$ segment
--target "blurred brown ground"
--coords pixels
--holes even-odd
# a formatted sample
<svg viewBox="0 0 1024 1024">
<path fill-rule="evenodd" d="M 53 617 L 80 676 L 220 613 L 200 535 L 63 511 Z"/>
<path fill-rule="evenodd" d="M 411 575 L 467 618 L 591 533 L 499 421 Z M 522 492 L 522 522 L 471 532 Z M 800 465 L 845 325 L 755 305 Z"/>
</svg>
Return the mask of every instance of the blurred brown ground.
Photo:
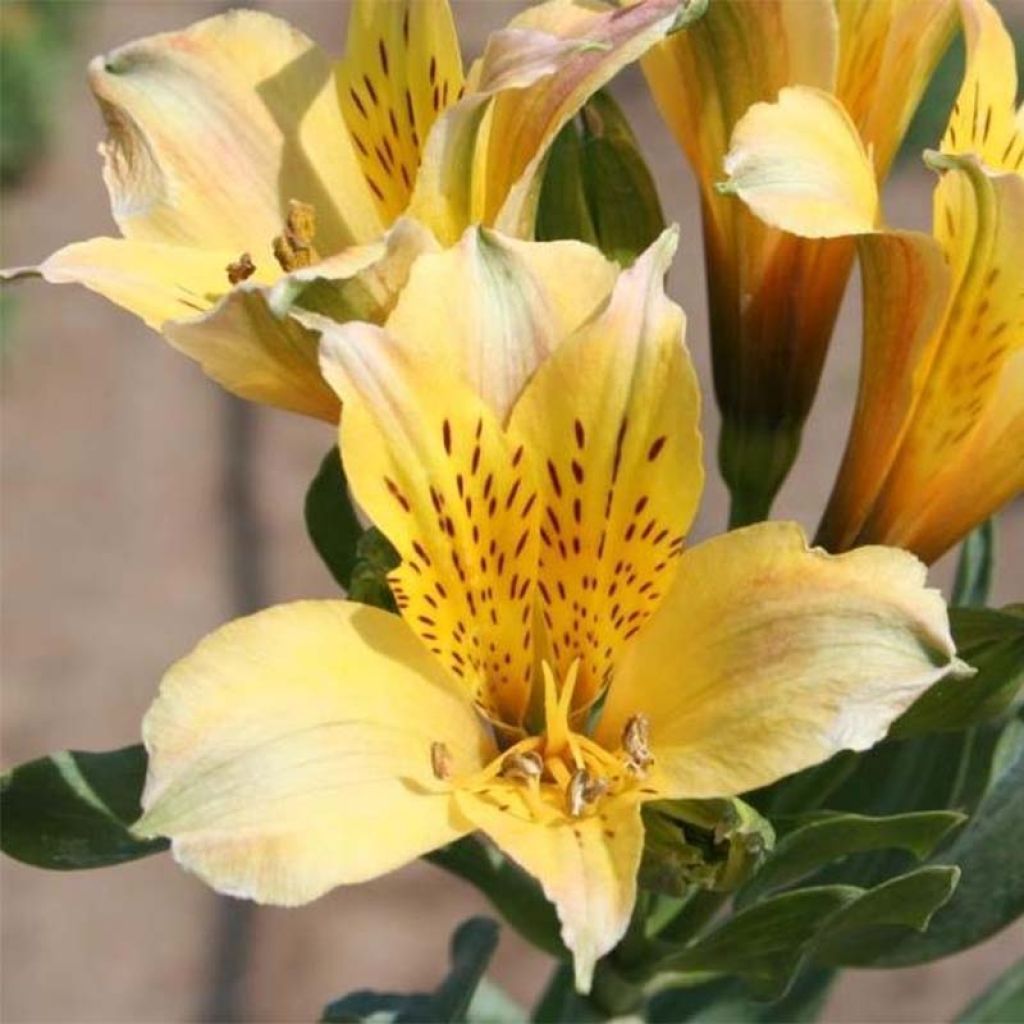
<svg viewBox="0 0 1024 1024">
<path fill-rule="evenodd" d="M 4 767 L 58 748 L 106 749 L 132 742 L 163 669 L 234 612 L 225 550 L 228 522 L 221 493 L 228 400 L 192 366 L 128 316 L 85 291 L 22 285 L 4 347 L 2 425 L 2 734 Z M 6 1021 L 180 1021 L 197 1019 L 207 1000 L 219 899 L 163 856 L 116 869 L 78 874 L 49 874 L 2 860 L 2 1018 Z M 335 893 L 300 911 L 259 910 L 254 914 L 250 962 L 239 987 L 245 1020 L 313 1021 L 325 1000 L 359 986 L 403 990 L 432 987 L 444 971 L 448 937 L 459 919 L 486 909 L 482 898 L 432 867 L 419 864 L 379 881 Z M 4 203 L 2 263 L 31 263 L 67 241 L 113 232 L 94 148 L 103 131 L 82 76 L 86 58 L 136 36 L 180 26 L 217 10 L 210 3 L 149 1 L 95 3 L 83 26 L 71 75 L 62 90 L 58 138 L 44 167 Z M 260 534 L 253 556 L 264 562 L 271 602 L 336 593 L 305 537 L 300 514 L 304 488 L 332 438 L 324 426 L 262 408 L 254 413 Z M 944 1021 L 1024 950 L 1019 926 L 969 953 L 930 967 L 896 972 L 848 972 L 836 987 L 824 1018 L 831 1022 Z M 706 388 L 710 382 L 699 236 L 693 187 L 637 76 L 631 73 L 617 85 L 656 174 L 667 214 L 682 225 L 682 244 L 670 288 L 689 313 L 689 342 Z M 830 485 L 849 418 L 857 371 L 857 294 L 854 286 L 848 299 L 801 458 L 775 510 L 812 528 Z M 506 930 L 492 976 L 516 996 L 532 1002 L 549 963 Z M 290 0 L 267 4 L 335 51 L 344 35 L 345 11 L 338 3 Z M 994 603 L 1018 599 L 1024 515 L 1019 504 L 1002 515 L 1000 565 Z M 930 193 L 924 173 L 908 169 L 894 180 L 887 209 L 903 226 L 926 226 Z M 467 57 L 478 54 L 486 32 L 504 22 L 514 4 L 475 2 L 456 7 Z M 725 519 L 724 490 L 712 472 L 696 537 L 719 531 Z M 717 418 L 710 397 L 705 411 L 707 446 L 713 452 Z M 934 578 L 947 586 L 952 572 L 948 558 Z"/>
</svg>

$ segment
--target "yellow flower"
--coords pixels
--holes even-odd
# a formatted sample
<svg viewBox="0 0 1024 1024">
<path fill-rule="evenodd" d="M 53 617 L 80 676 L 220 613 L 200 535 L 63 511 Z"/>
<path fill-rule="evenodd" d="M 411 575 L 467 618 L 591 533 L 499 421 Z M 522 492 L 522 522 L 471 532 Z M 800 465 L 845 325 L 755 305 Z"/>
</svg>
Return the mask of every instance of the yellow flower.
<svg viewBox="0 0 1024 1024">
<path fill-rule="evenodd" d="M 659 109 L 696 174 L 701 197 L 716 395 L 723 417 L 718 459 L 733 496 L 733 519 L 737 524 L 764 518 L 797 453 L 802 427 L 812 403 L 853 257 L 850 241 L 797 238 L 771 228 L 716 190 L 732 131 L 752 103 L 775 100 L 780 89 L 800 84 L 836 93 L 873 151 L 873 176 L 882 182 L 934 67 L 951 36 L 955 19 L 955 0 L 714 0 L 704 18 L 649 50 L 641 64 Z"/>
<path fill-rule="evenodd" d="M 466 79 L 448 0 L 358 0 L 351 9 L 346 56 L 337 66 L 301 32 L 272 16 L 242 9 L 130 44 L 91 62 L 90 82 L 108 125 L 103 171 L 121 238 L 98 238 L 65 247 L 36 268 L 8 273 L 83 284 L 136 314 L 235 394 L 335 422 L 338 402 L 317 371 L 316 334 L 281 315 L 302 288 L 305 304 L 335 319 L 384 320 L 416 254 L 455 242 L 470 223 L 494 224 L 525 237 L 531 234 L 543 157 L 557 132 L 597 88 L 669 30 L 684 0 L 649 0 L 623 11 L 572 0 L 551 0 L 523 14 L 493 37 Z"/>
<path fill-rule="evenodd" d="M 728 161 L 730 185 L 758 215 L 777 227 L 805 235 L 855 234 L 864 286 L 863 355 L 860 390 L 845 456 L 821 527 L 820 540 L 832 551 L 864 543 L 887 543 L 908 548 L 930 563 L 1024 488 L 1024 156 L 1024 107 L 1015 110 L 1017 81 L 1013 43 L 988 0 L 962 0 L 967 45 L 966 73 L 939 151 L 925 158 L 940 175 L 934 194 L 933 235 L 878 227 L 878 200 L 865 143 L 836 98 L 811 89 L 784 90 L 777 103 L 756 105 L 737 127 Z"/>
<path fill-rule="evenodd" d="M 643 837 L 641 806 L 652 799 L 735 795 L 822 760 L 842 748 L 864 749 L 878 740 L 896 715 L 953 665 L 953 646 L 941 597 L 924 586 L 924 567 L 906 552 L 874 547 L 836 557 L 809 548 L 795 524 L 767 523 L 684 548 L 702 486 L 697 382 L 683 342 L 684 314 L 662 291 L 676 237 L 670 232 L 622 274 L 591 249 L 576 242 L 526 243 L 474 228 L 453 249 L 421 257 L 386 325 L 323 326 L 324 372 L 345 403 L 339 440 L 351 485 L 364 510 L 395 544 L 403 560 L 390 578 L 402 617 L 343 601 L 305 602 L 279 607 L 227 625 L 169 671 L 143 728 L 151 763 L 138 833 L 171 837 L 176 858 L 220 891 L 276 904 L 301 904 L 337 885 L 374 877 L 470 832 L 481 831 L 539 881 L 557 909 L 580 991 L 588 990 L 595 962 L 621 939 L 633 909 Z"/>
</svg>

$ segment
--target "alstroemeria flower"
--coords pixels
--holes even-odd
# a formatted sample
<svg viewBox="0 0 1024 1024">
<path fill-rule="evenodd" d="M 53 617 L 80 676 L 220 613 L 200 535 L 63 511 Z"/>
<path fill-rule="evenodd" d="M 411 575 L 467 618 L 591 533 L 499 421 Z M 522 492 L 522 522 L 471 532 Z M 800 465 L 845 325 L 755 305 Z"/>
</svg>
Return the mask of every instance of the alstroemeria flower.
<svg viewBox="0 0 1024 1024">
<path fill-rule="evenodd" d="M 801 85 L 833 92 L 844 103 L 873 153 L 872 177 L 883 182 L 917 104 L 955 26 L 955 0 L 713 0 L 705 17 L 651 49 L 641 63 L 658 108 L 694 170 L 700 188 L 716 395 L 724 418 L 718 458 L 732 493 L 736 523 L 764 518 L 796 455 L 804 422 L 810 410 L 852 261 L 853 247 L 849 241 L 797 238 L 771 228 L 715 188 L 723 176 L 723 162 L 734 127 L 753 102 L 774 101 L 782 88 Z"/>
<path fill-rule="evenodd" d="M 232 393 L 335 422 L 339 403 L 318 372 L 316 333 L 281 315 L 301 291 L 304 305 L 336 319 L 384 320 L 416 254 L 455 242 L 470 223 L 495 224 L 526 237 L 531 234 L 540 172 L 549 143 L 592 93 L 671 28 L 684 0 L 646 0 L 625 10 L 570 0 L 552 0 L 524 13 L 492 38 L 466 80 L 448 0 L 355 0 L 350 17 L 345 58 L 336 66 L 307 37 L 277 17 L 241 9 L 122 47 L 90 64 L 90 83 L 108 126 L 103 172 L 121 238 L 97 238 L 65 247 L 37 267 L 8 275 L 39 274 L 50 282 L 80 282 L 139 316 Z"/>
<path fill-rule="evenodd" d="M 810 89 L 785 90 L 776 104 L 756 105 L 737 127 L 727 164 L 733 188 L 756 213 L 775 226 L 804 235 L 856 234 L 864 287 L 863 357 L 859 397 L 847 449 L 821 528 L 820 540 L 832 551 L 863 543 L 895 543 L 931 562 L 1024 488 L 1024 108 L 1015 109 L 1017 81 L 1013 43 L 988 0 L 961 0 L 967 43 L 967 70 L 939 151 L 927 159 L 940 176 L 934 195 L 933 235 L 877 227 L 879 202 L 864 141 L 836 98 Z"/>
<path fill-rule="evenodd" d="M 577 243 L 521 243 L 475 228 L 454 249 L 420 258 L 387 324 L 324 328 L 324 372 L 345 403 L 339 442 L 354 494 L 402 555 L 391 581 L 402 617 L 343 601 L 303 602 L 271 609 L 221 628 L 169 672 L 143 727 L 151 764 L 138 833 L 171 837 L 176 858 L 220 891 L 287 906 L 309 900 L 337 885 L 375 877 L 465 834 L 479 830 L 539 881 L 558 912 L 580 990 L 588 990 L 595 962 L 621 939 L 634 905 L 646 800 L 735 795 L 822 760 L 842 748 L 864 749 L 878 740 L 896 715 L 953 665 L 953 646 L 941 597 L 924 586 L 924 566 L 905 552 L 875 546 L 837 557 L 809 548 L 796 525 L 768 522 L 687 549 L 683 543 L 702 488 L 697 382 L 683 342 L 683 312 L 665 297 L 662 284 L 676 240 L 670 233 L 620 275 L 596 251 Z M 448 321 L 431 315 L 437 308 L 458 312 Z"/>
</svg>

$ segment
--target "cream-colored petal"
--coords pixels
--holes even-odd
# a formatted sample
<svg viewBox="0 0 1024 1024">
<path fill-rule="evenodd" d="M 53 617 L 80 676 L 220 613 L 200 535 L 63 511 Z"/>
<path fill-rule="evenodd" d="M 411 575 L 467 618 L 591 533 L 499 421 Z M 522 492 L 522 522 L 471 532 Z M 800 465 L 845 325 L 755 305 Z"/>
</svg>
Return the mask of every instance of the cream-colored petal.
<svg viewBox="0 0 1024 1024">
<path fill-rule="evenodd" d="M 413 360 L 388 331 L 365 324 L 325 325 L 321 346 L 321 369 L 344 403 L 340 445 L 350 484 L 360 505 L 396 547 L 403 561 L 389 578 L 399 607 L 410 625 L 489 716 L 517 726 L 522 720 L 531 690 L 534 660 L 531 630 L 538 547 L 538 498 L 528 451 L 505 433 L 491 409 L 450 367 Z"/>
<path fill-rule="evenodd" d="M 456 247 L 418 260 L 387 324 L 388 330 L 415 360 L 442 365 L 459 373 L 486 400 L 502 423 L 527 382 L 545 359 L 608 299 L 615 277 L 615 268 L 597 249 L 572 241 L 526 244 L 484 229 L 468 229 Z"/>
<path fill-rule="evenodd" d="M 471 75 L 472 89 L 466 97 L 438 119 L 429 138 L 411 204 L 412 212 L 430 225 L 444 242 L 452 245 L 469 223 L 492 224 L 517 237 L 531 238 L 544 156 L 558 132 L 594 92 L 666 34 L 679 15 L 679 0 L 652 0 L 622 8 L 606 8 L 575 0 L 548 0 L 514 19 L 509 28 L 492 36 L 481 62 Z"/>
<path fill-rule="evenodd" d="M 544 825 L 532 820 L 515 787 L 507 784 L 482 793 L 455 792 L 459 809 L 509 856 L 540 882 L 546 896 L 554 904 L 562 927 L 561 936 L 567 948 L 573 953 L 577 992 L 589 993 L 596 961 L 615 947 L 626 931 L 636 899 L 636 880 L 643 844 L 643 829 L 638 801 L 632 797 L 609 798 L 599 802 L 595 811 L 582 818 L 565 817 Z"/>
<path fill-rule="evenodd" d="M 580 662 L 573 707 L 586 707 L 601 693 L 623 647 L 641 628 L 670 587 L 685 534 L 695 514 L 703 483 L 697 380 L 683 340 L 685 321 L 682 310 L 664 295 L 664 281 L 677 241 L 675 231 L 668 231 L 620 277 L 606 309 L 557 350 L 533 377 L 514 409 L 509 428 L 524 439 L 540 477 L 542 510 L 539 589 L 552 659 L 562 680 L 578 658 Z"/>
<path fill-rule="evenodd" d="M 737 195 L 766 223 L 789 232 L 811 238 L 829 238 L 868 232 L 875 229 L 879 213 L 879 200 L 874 169 L 854 124 L 837 99 L 827 92 L 800 86 L 783 89 L 775 103 L 755 103 L 735 127 L 724 166 L 729 179 L 721 188 Z"/>
<path fill-rule="evenodd" d="M 432 744 L 443 743 L 453 772 L 475 772 L 493 755 L 493 747 L 468 704 L 400 619 L 366 606 L 334 601 L 306 602 L 276 607 L 230 624 L 212 634 L 167 673 L 143 726 L 150 768 L 143 799 L 144 815 L 134 829 L 143 836 L 170 836 L 176 858 L 219 891 L 268 903 L 294 905 L 311 900 L 337 885 L 379 876 L 470 830 L 432 770 Z"/>
<path fill-rule="evenodd" d="M 74 283 L 81 284 L 141 318 L 150 327 L 159 331 L 167 321 L 207 312 L 230 288 L 227 268 L 239 255 L 230 251 L 198 250 L 180 246 L 113 238 L 99 237 L 71 244 L 56 252 L 37 267 L 3 271 L 4 279 L 38 276 L 50 283 Z M 258 265 L 253 282 L 270 282 L 277 272 Z"/>
<path fill-rule="evenodd" d="M 739 794 L 819 762 L 842 749 L 866 749 L 883 737 L 890 723 L 922 692 L 953 668 L 954 649 L 941 594 L 925 588 L 925 567 L 912 556 L 896 549 L 867 547 L 836 557 L 808 547 L 796 524 L 766 523 L 720 536 L 684 552 L 673 589 L 639 641 L 627 652 L 611 689 L 597 732 L 597 740 L 614 745 L 631 715 L 644 712 L 649 718 L 654 786 L 673 796 L 701 798 Z"/>
<path fill-rule="evenodd" d="M 423 145 L 437 116 L 462 95 L 463 73 L 457 33 L 447 0 L 355 0 L 350 9 L 345 56 L 338 69 L 339 91 L 346 120 L 360 157 L 361 165 L 384 221 L 390 223 L 406 208 L 418 170 Z"/>
<path fill-rule="evenodd" d="M 213 380 L 240 397 L 337 423 L 340 406 L 336 395 L 321 376 L 318 353 L 319 332 L 312 320 L 304 326 L 301 308 L 314 309 L 337 323 L 355 319 L 382 322 L 390 312 L 417 256 L 438 247 L 427 229 L 403 218 L 378 242 L 348 248 L 337 255 L 286 276 L 271 288 L 251 286 L 248 282 L 233 289 L 209 314 L 166 324 L 163 332 L 173 346 L 197 361 Z"/>
<path fill-rule="evenodd" d="M 182 31 L 158 35 L 129 44 L 91 62 L 89 79 L 108 126 L 104 172 L 116 221 L 127 238 L 251 253 L 257 265 L 270 260 L 272 239 L 281 232 L 291 198 L 310 204 L 316 209 L 318 251 L 323 255 L 378 235 L 383 227 L 343 120 L 330 61 L 307 37 L 277 18 L 251 10 L 237 10 L 202 21 Z"/>
</svg>

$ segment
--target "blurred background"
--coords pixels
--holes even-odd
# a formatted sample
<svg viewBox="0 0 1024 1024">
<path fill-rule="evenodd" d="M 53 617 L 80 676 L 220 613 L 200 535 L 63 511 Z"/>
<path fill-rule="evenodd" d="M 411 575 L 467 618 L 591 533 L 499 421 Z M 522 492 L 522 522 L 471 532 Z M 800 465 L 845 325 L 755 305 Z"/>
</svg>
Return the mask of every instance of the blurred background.
<svg viewBox="0 0 1024 1024">
<path fill-rule="evenodd" d="M 137 742 L 140 721 L 164 669 L 216 625 L 252 608 L 302 597 L 336 596 L 336 589 L 306 539 L 302 519 L 304 489 L 334 438 L 325 425 L 242 403 L 225 394 L 133 318 L 84 290 L 29 283 L 0 292 L 2 398 L 2 619 L 2 767 L 63 748 L 106 749 Z M 216 896 L 162 855 L 119 868 L 62 875 L 1 862 L 2 936 L 0 1016 L 6 1021 L 310 1021 L 329 999 L 358 987 L 431 989 L 445 972 L 448 937 L 460 919 L 486 910 L 483 898 L 432 866 L 418 864 L 376 882 L 335 892 L 309 907 L 288 911 L 252 907 Z M 139 36 L 183 26 L 223 8 L 190 0 L 43 2 L 1 1 L 0 10 L 0 100 L 3 266 L 33 263 L 66 242 L 114 232 L 95 149 L 104 131 L 83 75 L 88 57 Z M 943 1022 L 1024 951 L 1024 936 L 1018 926 L 968 953 L 921 970 L 846 972 L 823 1015 L 828 1022 Z M 718 425 L 712 400 L 696 195 L 681 156 L 659 121 L 635 70 L 613 89 L 632 120 L 659 186 L 667 217 L 681 223 L 682 241 L 669 289 L 687 310 L 689 343 L 706 388 L 705 428 L 712 453 Z M 859 295 L 852 282 L 801 456 L 774 512 L 814 529 L 842 450 L 857 380 Z M 928 227 L 931 183 L 913 154 L 936 142 L 960 77 L 954 48 L 885 197 L 890 217 L 904 227 Z M 493 977 L 514 996 L 531 1004 L 551 965 L 505 929 Z M 341 49 L 348 8 L 338 0 L 265 2 L 335 53 Z M 1001 515 L 999 570 L 993 604 L 1020 599 L 1024 509 L 1019 502 Z M 502 25 L 519 4 L 455 1 L 465 58 L 480 54 L 487 32 Z M 712 471 L 695 539 L 724 529 L 726 493 Z M 1024 2 L 1001 5 L 1021 38 Z M 948 557 L 933 573 L 948 588 L 953 566 Z"/>
</svg>

